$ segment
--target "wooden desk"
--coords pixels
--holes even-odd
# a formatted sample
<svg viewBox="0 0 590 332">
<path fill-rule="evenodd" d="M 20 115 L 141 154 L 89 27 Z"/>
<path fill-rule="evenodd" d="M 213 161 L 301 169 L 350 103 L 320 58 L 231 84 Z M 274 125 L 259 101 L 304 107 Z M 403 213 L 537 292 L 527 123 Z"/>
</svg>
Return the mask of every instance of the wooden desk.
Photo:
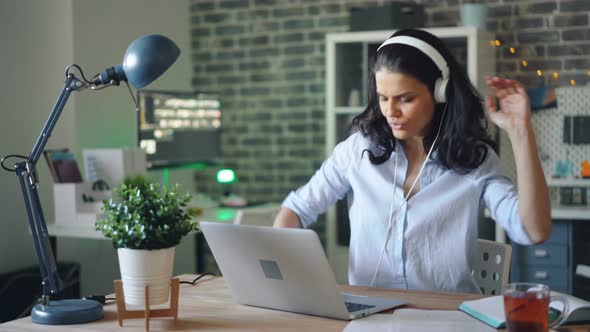
<svg viewBox="0 0 590 332">
<path fill-rule="evenodd" d="M 237 330 L 246 331 L 275 331 L 279 330 L 300 331 L 342 331 L 349 322 L 344 321 L 285 312 L 240 305 L 235 303 L 229 290 L 221 276 L 217 278 L 206 276 L 194 286 L 184 284 L 180 285 L 179 315 L 176 324 L 169 318 L 158 318 L 150 320 L 150 331 L 161 331 L 178 330 L 191 331 L 195 330 L 204 331 L 210 330 L 221 331 Z M 462 301 L 482 298 L 482 295 L 453 293 L 399 290 L 381 289 L 370 289 L 366 287 L 340 286 L 344 292 L 405 299 L 412 303 L 404 308 L 448 310 L 456 310 Z M 34 324 L 29 317 L 13 321 L 0 325 L 0 331 L 135 331 L 145 331 L 144 319 L 133 319 L 125 320 L 121 330 L 118 326 L 115 302 L 104 306 L 105 317 L 100 321 L 84 324 L 65 326 L 51 326 Z M 562 331 L 590 331 L 590 327 L 568 327 Z M 180 275 L 181 281 L 192 281 L 196 275 Z"/>
</svg>

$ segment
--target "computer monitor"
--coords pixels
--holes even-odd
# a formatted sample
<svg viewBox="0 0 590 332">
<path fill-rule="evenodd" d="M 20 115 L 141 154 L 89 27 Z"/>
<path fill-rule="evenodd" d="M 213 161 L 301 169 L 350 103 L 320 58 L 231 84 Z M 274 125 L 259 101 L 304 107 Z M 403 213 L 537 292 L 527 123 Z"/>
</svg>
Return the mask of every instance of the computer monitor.
<svg viewBox="0 0 590 332">
<path fill-rule="evenodd" d="M 221 113 L 219 95 L 214 93 L 166 91 L 138 90 L 138 97 L 139 108 L 138 117 L 138 146 L 146 152 L 147 168 L 155 168 L 183 166 L 196 163 L 216 163 L 220 160 Z"/>
</svg>

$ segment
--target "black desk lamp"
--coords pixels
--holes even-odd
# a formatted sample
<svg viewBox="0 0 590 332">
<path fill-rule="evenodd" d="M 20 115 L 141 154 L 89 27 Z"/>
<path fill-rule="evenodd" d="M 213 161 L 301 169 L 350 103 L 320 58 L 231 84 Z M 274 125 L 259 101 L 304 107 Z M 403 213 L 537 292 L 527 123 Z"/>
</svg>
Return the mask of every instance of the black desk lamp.
<svg viewBox="0 0 590 332">
<path fill-rule="evenodd" d="M 81 323 L 97 320 L 103 317 L 102 305 L 98 302 L 90 300 L 72 299 L 50 301 L 50 295 L 56 295 L 61 289 L 61 281 L 58 274 L 54 254 L 50 246 L 48 232 L 39 197 L 38 188 L 39 183 L 36 170 L 36 165 L 62 111 L 72 91 L 77 91 L 89 88 L 95 90 L 118 84 L 123 81 L 136 88 L 142 88 L 161 76 L 176 60 L 180 54 L 180 50 L 172 40 L 160 35 L 146 35 L 140 37 L 131 43 L 125 53 L 123 63 L 109 68 L 98 74 L 89 81 L 85 77 L 80 67 L 74 64 L 67 67 L 65 84 L 31 153 L 28 157 L 20 155 L 9 155 L 1 159 L 1 166 L 8 171 L 15 172 L 18 177 L 24 200 L 42 279 L 43 292 L 39 303 L 33 308 L 31 313 L 32 321 L 36 323 L 56 325 Z M 16 163 L 12 169 L 5 166 L 4 162 L 9 158 L 19 158 L 24 160 Z M 82 81 L 69 71 L 74 67 L 81 73 Z"/>
</svg>

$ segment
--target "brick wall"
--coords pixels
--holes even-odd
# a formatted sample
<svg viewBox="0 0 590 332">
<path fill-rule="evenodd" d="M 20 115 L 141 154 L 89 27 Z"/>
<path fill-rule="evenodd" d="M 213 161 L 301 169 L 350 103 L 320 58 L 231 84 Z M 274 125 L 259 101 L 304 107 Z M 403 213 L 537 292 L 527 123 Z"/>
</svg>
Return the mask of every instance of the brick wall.
<svg viewBox="0 0 590 332">
<path fill-rule="evenodd" d="M 348 31 L 348 13 L 350 8 L 384 2 L 373 0 L 355 1 L 333 0 L 217 0 L 213 1 L 193 0 L 190 7 L 193 69 L 193 87 L 197 90 L 215 90 L 221 93 L 223 112 L 223 130 L 222 134 L 223 166 L 235 168 L 239 181 L 232 190 L 254 201 L 281 201 L 289 191 L 306 182 L 325 158 L 324 139 L 324 77 L 325 73 L 324 40 L 325 33 Z M 490 9 L 488 23 L 489 30 L 497 32 L 498 39 L 503 43 L 497 50 L 498 63 L 497 72 L 501 75 L 519 79 L 529 86 L 544 85 L 569 85 L 570 79 L 575 79 L 578 85 L 589 81 L 590 59 L 587 55 L 590 50 L 589 0 L 528 1 L 522 0 L 485 0 Z M 459 24 L 459 5 L 464 1 L 450 0 L 420 0 L 426 10 L 428 26 L 455 26 Z M 216 168 L 196 172 L 195 179 L 197 190 L 218 194 L 222 191 L 213 181 Z M 528 68 L 520 64 L 523 56 L 528 60 Z M 560 73 L 559 79 L 552 78 L 553 70 Z M 508 45 L 515 48 L 515 55 L 508 52 Z M 545 74 L 539 78 L 536 73 L 541 68 Z"/>
<path fill-rule="evenodd" d="M 488 30 L 495 31 L 502 44 L 497 53 L 497 74 L 517 79 L 531 87 L 544 85 L 559 86 L 570 85 L 570 80 L 575 80 L 577 85 L 584 85 L 590 81 L 590 57 L 590 26 L 589 21 L 590 1 L 586 0 L 493 0 L 489 1 L 469 1 L 488 4 L 489 9 Z M 437 1 L 426 1 L 430 3 L 437 3 L 436 7 L 428 4 L 428 26 L 450 26 L 459 24 L 459 1 L 447 0 L 443 6 Z M 542 76 L 537 75 L 537 69 L 542 69 Z M 557 79 L 552 76 L 555 71 L 559 74 Z M 522 64 L 523 59 L 527 60 L 528 66 Z M 514 47 L 515 53 L 510 53 L 510 47 Z"/>
</svg>

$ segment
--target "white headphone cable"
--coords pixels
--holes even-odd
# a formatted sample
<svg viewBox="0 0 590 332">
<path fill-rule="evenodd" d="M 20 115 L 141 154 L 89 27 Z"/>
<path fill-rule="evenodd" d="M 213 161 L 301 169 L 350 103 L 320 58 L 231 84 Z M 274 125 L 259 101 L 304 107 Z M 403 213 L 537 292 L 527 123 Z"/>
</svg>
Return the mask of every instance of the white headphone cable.
<svg viewBox="0 0 590 332">
<path fill-rule="evenodd" d="M 390 218 L 388 223 L 388 227 L 386 231 L 386 238 L 371 282 L 370 287 L 374 287 L 376 279 L 389 239 L 390 239 L 393 222 L 397 216 L 397 215 L 404 207 L 407 204 L 408 198 L 420 177 L 431 154 L 438 138 L 440 133 L 446 112 L 448 103 L 445 106 L 443 113 L 436 136 L 422 165 L 412 185 L 408 191 L 400 208 L 395 211 L 395 215 L 393 212 L 393 202 L 395 198 L 395 194 L 397 185 L 396 178 L 397 180 L 398 153 L 397 151 L 395 156 L 394 177 L 394 186 L 392 200 L 390 207 Z"/>
</svg>

